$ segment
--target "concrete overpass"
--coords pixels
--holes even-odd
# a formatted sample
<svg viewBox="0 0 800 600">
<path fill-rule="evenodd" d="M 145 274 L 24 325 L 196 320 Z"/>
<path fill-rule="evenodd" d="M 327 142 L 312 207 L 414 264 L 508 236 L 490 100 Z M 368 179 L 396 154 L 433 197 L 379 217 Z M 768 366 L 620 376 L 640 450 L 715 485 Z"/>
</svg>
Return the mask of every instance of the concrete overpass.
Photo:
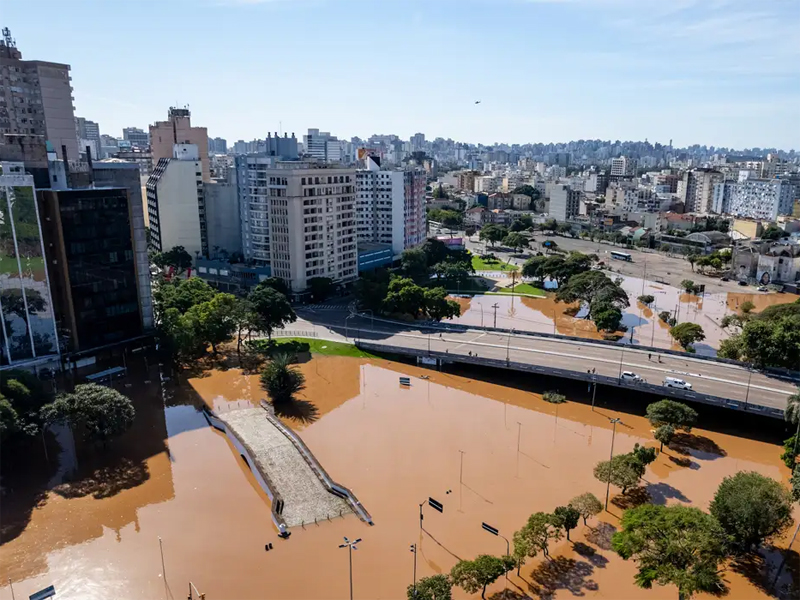
<svg viewBox="0 0 800 600">
<path fill-rule="evenodd" d="M 527 333 L 507 333 L 484 329 L 463 327 L 446 329 L 442 327 L 422 328 L 415 324 L 404 325 L 366 316 L 351 315 L 343 328 L 343 314 L 316 314 L 309 316 L 316 325 L 324 325 L 346 335 L 365 349 L 475 364 L 533 372 L 621 387 L 640 389 L 645 392 L 706 403 L 782 418 L 788 397 L 797 391 L 794 382 L 750 369 L 741 364 L 696 357 L 682 353 L 665 353 L 635 347 Z M 680 378 L 692 384 L 692 392 L 662 386 L 665 376 Z M 621 371 L 632 371 L 644 379 L 645 383 L 634 383 L 620 380 Z"/>
</svg>

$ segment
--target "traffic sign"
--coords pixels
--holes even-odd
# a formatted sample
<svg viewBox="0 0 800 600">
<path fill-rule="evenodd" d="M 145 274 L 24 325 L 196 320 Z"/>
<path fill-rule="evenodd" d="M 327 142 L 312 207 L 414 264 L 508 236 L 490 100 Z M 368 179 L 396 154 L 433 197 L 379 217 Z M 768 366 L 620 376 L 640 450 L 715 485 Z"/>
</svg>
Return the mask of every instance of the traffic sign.
<svg viewBox="0 0 800 600">
<path fill-rule="evenodd" d="M 440 502 L 436 500 L 431 497 L 429 497 L 428 504 L 433 508 L 438 511 L 438 512 L 443 513 L 443 504 Z"/>
<path fill-rule="evenodd" d="M 484 522 L 482 524 L 482 528 L 488 532 L 496 536 L 500 535 L 499 534 L 499 530 L 498 529 L 491 526 Z"/>
</svg>

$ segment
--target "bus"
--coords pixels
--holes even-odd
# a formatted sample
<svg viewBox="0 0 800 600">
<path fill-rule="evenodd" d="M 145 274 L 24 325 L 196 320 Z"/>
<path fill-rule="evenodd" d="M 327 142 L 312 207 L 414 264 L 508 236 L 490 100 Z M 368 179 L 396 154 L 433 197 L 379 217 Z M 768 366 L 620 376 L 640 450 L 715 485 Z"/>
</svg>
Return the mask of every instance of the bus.
<svg viewBox="0 0 800 600">
<path fill-rule="evenodd" d="M 621 260 L 629 262 L 632 262 L 632 258 L 631 254 L 617 251 L 611 251 L 610 254 L 613 259 Z"/>
</svg>

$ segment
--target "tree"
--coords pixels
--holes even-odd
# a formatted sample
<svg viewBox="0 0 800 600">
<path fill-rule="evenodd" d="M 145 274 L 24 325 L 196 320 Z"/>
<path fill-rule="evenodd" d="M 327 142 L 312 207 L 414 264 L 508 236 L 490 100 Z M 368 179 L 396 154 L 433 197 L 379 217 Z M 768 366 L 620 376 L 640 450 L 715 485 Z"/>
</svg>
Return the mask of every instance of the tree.
<svg viewBox="0 0 800 600">
<path fill-rule="evenodd" d="M 592 316 L 593 321 L 599 331 L 606 331 L 613 332 L 619 329 L 622 318 L 622 313 L 618 308 L 611 306 L 603 306 L 603 307 L 595 310 Z"/>
<path fill-rule="evenodd" d="M 555 525 L 563 529 L 566 533 L 566 537 L 569 542 L 570 539 L 570 530 L 571 530 L 577 527 L 581 513 L 575 508 L 571 506 L 560 506 L 555 508 L 553 515 Z"/>
<path fill-rule="evenodd" d="M 445 199 L 449 198 L 447 193 L 443 188 L 441 184 L 439 184 L 439 186 L 433 190 L 433 198 L 438 199 Z"/>
<path fill-rule="evenodd" d="M 422 248 L 410 248 L 403 251 L 401 258 L 401 269 L 404 275 L 417 283 L 423 283 L 428 280 L 430 275 L 429 268 L 428 258 Z"/>
<path fill-rule="evenodd" d="M 540 228 L 544 231 L 556 231 L 558 228 L 558 222 L 554 219 L 549 219 L 542 223 Z"/>
<path fill-rule="evenodd" d="M 674 426 L 670 425 L 661 425 L 655 430 L 654 435 L 655 439 L 661 443 L 660 451 L 663 451 L 664 444 L 670 445 L 669 444 L 674 436 L 676 431 Z"/>
<path fill-rule="evenodd" d="M 687 259 L 690 263 L 692 270 L 693 272 L 695 264 L 700 256 L 700 255 L 695 252 L 692 252 L 686 256 Z M 688 281 L 690 280 L 686 280 L 684 281 Z M 688 289 L 687 292 L 689 291 Z"/>
<path fill-rule="evenodd" d="M 521 234 L 512 232 L 512 233 L 507 234 L 503 240 L 504 245 L 512 248 L 518 252 L 520 248 L 527 247 L 529 242 L 528 238 Z"/>
<path fill-rule="evenodd" d="M 514 189 L 512 193 L 517 194 L 522 194 L 526 195 L 530 197 L 532 203 L 540 197 L 540 192 L 534 187 L 528 184 L 524 184 L 519 186 Z"/>
<path fill-rule="evenodd" d="M 800 502 L 800 467 L 795 467 L 792 476 L 790 480 L 791 490 L 791 495 L 794 502 Z"/>
<path fill-rule="evenodd" d="M 549 557 L 549 543 L 551 540 L 556 541 L 561 538 L 561 528 L 555 524 L 553 514 L 538 512 L 530 516 L 526 525 L 522 528 L 523 534 L 527 538 L 533 553 L 528 556 L 533 556 L 540 551 L 547 557 Z"/>
<path fill-rule="evenodd" d="M 508 230 L 504 227 L 494 224 L 490 224 L 483 227 L 480 231 L 479 238 L 490 243 L 493 248 L 496 243 L 502 241 L 508 233 Z"/>
<path fill-rule="evenodd" d="M 415 284 L 413 280 L 409 278 L 399 277 L 393 277 L 389 283 L 387 295 L 384 300 L 384 307 L 387 312 L 392 313 L 408 314 L 415 318 L 424 310 L 425 302 L 425 289 Z"/>
<path fill-rule="evenodd" d="M 470 268 L 469 263 L 443 261 L 433 265 L 432 270 L 438 279 L 443 279 L 447 281 L 460 283 L 466 281 L 470 274 Z"/>
<path fill-rule="evenodd" d="M 570 500 L 569 505 L 577 510 L 582 517 L 585 525 L 587 524 L 587 519 L 592 516 L 598 514 L 602 511 L 603 506 L 599 499 L 591 493 L 588 492 L 581 495 L 577 496 Z"/>
<path fill-rule="evenodd" d="M 87 439 L 102 442 L 104 447 L 110 439 L 120 435 L 129 429 L 133 423 L 136 412 L 130 399 L 112 388 L 92 383 L 76 385 L 74 392 L 60 395 L 51 403 L 42 407 L 42 419 L 48 423 L 64 421 L 75 427 L 81 427 Z"/>
<path fill-rule="evenodd" d="M 463 222 L 463 214 L 456 211 L 449 210 L 445 211 L 442 211 L 442 218 L 441 222 L 443 226 L 451 230 L 460 228 Z"/>
<path fill-rule="evenodd" d="M 313 277 L 308 280 L 308 287 L 310 291 L 312 300 L 315 302 L 319 302 L 323 301 L 332 295 L 336 287 L 332 279 L 327 277 Z"/>
<path fill-rule="evenodd" d="M 192 328 L 197 342 L 212 346 L 213 353 L 217 355 L 217 345 L 229 340 L 236 329 L 236 323 L 233 318 L 233 314 L 236 309 L 237 298 L 231 294 L 219 293 L 207 302 L 192 307 L 186 312 L 182 326 L 188 326 Z"/>
<path fill-rule="evenodd" d="M 253 307 L 249 300 L 239 298 L 236 302 L 230 314 L 230 317 L 234 325 L 237 342 L 237 354 L 241 354 L 241 343 L 245 332 L 249 333 L 251 330 L 256 328 L 256 317 L 254 313 Z"/>
<path fill-rule="evenodd" d="M 753 310 L 755 309 L 755 305 L 753 302 L 748 300 L 748 301 L 743 302 L 740 306 L 740 310 L 744 315 L 748 314 Z"/>
<path fill-rule="evenodd" d="M 516 561 L 517 573 L 519 577 L 522 565 L 527 557 L 532 557 L 536 555 L 538 550 L 533 543 L 532 537 L 529 533 L 527 524 L 519 530 L 514 532 L 512 538 L 513 544 L 512 557 Z"/>
<path fill-rule="evenodd" d="M 482 589 L 481 597 L 485 599 L 486 587 L 507 572 L 512 566 L 504 559 L 489 555 L 480 555 L 473 561 L 460 560 L 452 569 L 450 575 L 453 583 L 468 593 L 473 594 Z"/>
<path fill-rule="evenodd" d="M 627 293 L 614 281 L 600 271 L 585 271 L 570 276 L 563 286 L 559 281 L 559 287 L 556 297 L 557 302 L 571 303 L 579 301 L 590 305 L 600 299 L 605 303 L 620 308 L 627 308 L 629 304 Z"/>
<path fill-rule="evenodd" d="M 160 322 L 164 314 L 171 308 L 176 309 L 181 315 L 187 312 L 191 307 L 211 300 L 218 292 L 204 280 L 198 277 L 193 277 L 186 280 L 176 279 L 170 282 L 161 282 L 156 285 L 153 294 L 158 321 Z"/>
<path fill-rule="evenodd" d="M 280 353 L 275 355 L 262 372 L 260 378 L 261 384 L 274 404 L 286 403 L 292 401 L 295 395 L 305 388 L 305 376 L 291 364 L 292 358 L 288 353 Z"/>
<path fill-rule="evenodd" d="M 266 285 L 262 281 L 248 294 L 248 300 L 253 307 L 254 323 L 259 331 L 266 332 L 270 340 L 274 329 L 281 328 L 288 324 L 296 321 L 297 317 L 286 297 L 270 286 Z"/>
<path fill-rule="evenodd" d="M 644 473 L 645 467 L 655 461 L 657 454 L 655 448 L 644 446 L 636 443 L 631 454 L 642 466 L 642 474 Z"/>
<path fill-rule="evenodd" d="M 639 302 L 647 306 L 651 304 L 655 301 L 655 297 L 653 295 L 645 294 L 646 295 L 641 295 L 637 298 Z"/>
<path fill-rule="evenodd" d="M 792 423 L 798 423 L 800 420 L 800 385 L 797 392 L 789 396 L 787 400 L 787 404 L 784 415 L 785 421 Z"/>
<path fill-rule="evenodd" d="M 390 279 L 390 274 L 388 270 L 382 268 L 363 273 L 356 282 L 354 287 L 354 291 L 359 307 L 377 312 L 381 310 L 387 293 Z"/>
<path fill-rule="evenodd" d="M 677 341 L 684 350 L 690 350 L 695 342 L 705 340 L 705 335 L 702 326 L 691 322 L 683 322 L 672 327 L 669 331 L 671 337 Z"/>
<path fill-rule="evenodd" d="M 723 479 L 710 505 L 710 512 L 717 520 L 723 529 L 732 539 L 732 546 L 737 553 L 749 553 L 772 537 L 779 534 L 791 524 L 791 496 L 788 490 L 778 482 L 755 472 L 741 472 Z"/>
<path fill-rule="evenodd" d="M 41 421 L 40 411 L 47 399 L 41 382 L 34 373 L 19 369 L 9 369 L 2 372 L 0 379 L 0 430 L 0 440 L 9 438 L 16 433 L 22 433 L 33 435 L 39 432 Z"/>
<path fill-rule="evenodd" d="M 0 443 L 11 435 L 21 430 L 21 422 L 18 414 L 9 401 L 0 392 Z"/>
<path fill-rule="evenodd" d="M 435 238 L 429 238 L 422 244 L 421 248 L 426 257 L 426 261 L 427 265 L 435 265 L 435 264 L 447 261 L 451 256 L 451 252 L 445 243 Z M 464 258 L 468 263 L 469 261 L 468 257 Z"/>
<path fill-rule="evenodd" d="M 541 281 L 545 276 L 543 267 L 548 258 L 544 256 L 534 256 L 525 261 L 522 267 L 522 273 L 523 277 L 534 278 Z"/>
<path fill-rule="evenodd" d="M 424 292 L 424 309 L 429 318 L 435 321 L 439 321 L 460 316 L 461 312 L 460 305 L 455 301 L 448 299 L 446 290 L 440 286 L 436 288 L 426 289 Z"/>
<path fill-rule="evenodd" d="M 407 589 L 407 596 L 408 600 L 451 600 L 452 596 L 452 585 L 450 580 L 447 575 L 441 574 L 421 578 L 415 585 L 409 585 Z"/>
<path fill-rule="evenodd" d="M 659 427 L 667 425 L 671 426 L 675 429 L 690 432 L 696 422 L 698 415 L 696 411 L 690 407 L 682 403 L 664 398 L 663 400 L 649 404 L 646 409 L 646 417 L 653 427 Z"/>
<path fill-rule="evenodd" d="M 624 495 L 629 487 L 636 486 L 644 472 L 644 467 L 632 454 L 622 454 L 616 456 L 610 461 L 602 461 L 598 462 L 594 469 L 594 476 L 600 481 L 606 483 L 610 482 L 611 484 L 621 488 Z"/>
<path fill-rule="evenodd" d="M 719 592 L 724 588 L 719 574 L 719 565 L 725 558 L 724 535 L 712 517 L 696 508 L 677 505 L 670 507 L 648 504 L 624 511 L 621 521 L 621 530 L 612 536 L 612 548 L 625 560 L 633 559 L 637 563 L 638 571 L 635 577 L 636 584 L 645 589 L 651 589 L 653 584 L 677 586 L 680 600 L 685 600 L 698 592 Z"/>
<path fill-rule="evenodd" d="M 259 282 L 267 287 L 269 287 L 282 294 L 288 297 L 289 293 L 289 288 L 285 281 L 278 277 L 270 277 Z"/>
<path fill-rule="evenodd" d="M 160 268 L 173 267 L 178 275 L 180 275 L 192 266 L 193 262 L 192 256 L 187 252 L 183 246 L 176 246 L 168 251 L 156 254 L 152 259 L 153 264 Z"/>
<path fill-rule="evenodd" d="M 691 294 L 696 290 L 696 284 L 691 280 L 686 279 L 681 281 L 680 286 L 686 293 Z"/>
</svg>

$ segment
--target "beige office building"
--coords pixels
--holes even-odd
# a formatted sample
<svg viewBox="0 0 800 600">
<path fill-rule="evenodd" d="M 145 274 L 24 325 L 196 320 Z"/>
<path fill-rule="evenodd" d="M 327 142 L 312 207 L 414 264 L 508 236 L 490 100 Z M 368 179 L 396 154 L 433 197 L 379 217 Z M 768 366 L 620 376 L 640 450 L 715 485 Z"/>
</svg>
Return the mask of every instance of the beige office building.
<svg viewBox="0 0 800 600">
<path fill-rule="evenodd" d="M 202 165 L 202 179 L 206 182 L 211 182 L 208 149 L 208 140 L 207 127 L 191 127 L 191 114 L 188 108 L 180 108 L 170 107 L 168 114 L 168 120 L 155 123 L 149 127 L 150 141 L 153 165 L 157 163 L 161 158 L 173 158 L 173 149 L 176 144 L 192 144 L 197 146 L 199 151 L 199 158 Z"/>
<path fill-rule="evenodd" d="M 6 27 L 0 42 L 0 144 L 10 143 L 17 136 L 35 136 L 52 144 L 59 158 L 63 158 L 62 146 L 66 147 L 69 160 L 79 160 L 79 151 L 76 133 L 70 71 L 70 65 L 49 62 L 22 60 L 22 56 Z"/>
<path fill-rule="evenodd" d="M 341 284 L 358 279 L 358 260 L 356 244 L 355 181 L 355 169 L 336 167 L 327 168 L 295 162 L 278 162 L 273 166 L 259 165 L 256 178 L 249 180 L 249 213 L 253 214 L 266 212 L 268 219 L 269 243 L 269 262 L 273 275 L 286 281 L 294 293 L 307 290 L 309 280 L 315 277 L 327 277 Z"/>
</svg>

